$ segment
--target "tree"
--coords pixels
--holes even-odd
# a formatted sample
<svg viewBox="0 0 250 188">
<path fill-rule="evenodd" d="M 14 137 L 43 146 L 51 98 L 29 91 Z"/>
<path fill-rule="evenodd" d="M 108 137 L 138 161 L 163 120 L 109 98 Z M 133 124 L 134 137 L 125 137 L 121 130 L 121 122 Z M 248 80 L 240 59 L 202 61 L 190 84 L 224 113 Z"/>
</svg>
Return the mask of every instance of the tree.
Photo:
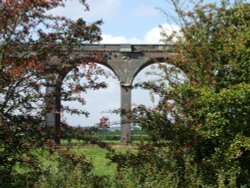
<svg viewBox="0 0 250 188">
<path fill-rule="evenodd" d="M 5 0 L 0 2 L 0 80 L 1 84 L 0 91 L 0 150 L 0 172 L 2 175 L 0 181 L 1 186 L 10 187 L 14 177 L 12 171 L 15 164 L 24 162 L 22 158 L 24 153 L 29 154 L 30 149 L 43 145 L 49 139 L 54 139 L 54 135 L 53 130 L 44 123 L 44 116 L 54 107 L 50 105 L 44 105 L 44 102 L 54 100 L 51 95 L 46 95 L 43 90 L 55 81 L 55 85 L 64 78 L 59 73 L 72 68 L 69 64 L 80 65 L 92 64 L 96 59 L 92 59 L 75 55 L 70 58 L 75 47 L 88 43 L 96 42 L 100 40 L 100 27 L 101 21 L 97 21 L 88 25 L 82 18 L 75 21 L 64 17 L 50 15 L 48 11 L 60 6 L 64 6 L 64 0 L 39 0 L 35 1 L 31 0 L 22 0 L 18 1 L 10 0 Z M 91 77 L 93 67 L 80 74 L 77 68 L 73 69 L 75 80 L 79 79 L 83 76 L 89 75 L 89 85 L 81 86 L 77 85 L 78 83 L 71 85 L 71 91 L 55 91 L 53 95 L 60 95 L 63 93 L 62 97 L 68 100 L 76 100 L 83 101 L 81 97 L 72 98 L 73 93 L 78 93 L 85 90 L 90 87 L 94 88 L 105 87 L 103 83 L 98 84 L 93 81 Z M 87 11 L 88 7 L 84 0 L 80 0 L 83 5 Z M 77 114 L 82 112 L 75 111 Z M 33 178 L 36 178 L 35 173 Z"/>
<path fill-rule="evenodd" d="M 250 111 L 250 81 L 249 20 L 250 6 L 240 1 L 232 3 L 222 0 L 220 5 L 212 4 L 196 3 L 193 7 L 193 12 L 188 8 L 181 8 L 182 1 L 171 0 L 176 10 L 181 30 L 175 38 L 178 42 L 172 41 L 173 35 L 168 37 L 165 41 L 175 43 L 176 56 L 171 59 L 173 65 L 184 72 L 187 78 L 184 84 L 177 84 L 172 88 L 153 85 L 146 85 L 163 97 L 156 109 L 149 109 L 142 107 L 135 109 L 133 115 L 135 124 L 139 125 L 149 134 L 151 141 L 146 145 L 142 145 L 138 154 L 130 154 L 126 156 L 114 156 L 113 160 L 118 162 L 118 166 L 126 172 L 120 171 L 128 180 L 122 178 L 118 182 L 124 183 L 132 181 L 137 185 L 153 186 L 160 185 L 168 184 L 174 187 L 234 187 L 249 186 L 250 172 L 249 166 L 250 152 L 250 121 L 249 117 Z M 132 171 L 134 180 L 127 178 Z M 169 74 L 165 74 L 165 79 L 169 80 Z M 142 173 L 134 173 L 136 169 Z M 128 164 L 125 168 L 122 164 Z"/>
</svg>

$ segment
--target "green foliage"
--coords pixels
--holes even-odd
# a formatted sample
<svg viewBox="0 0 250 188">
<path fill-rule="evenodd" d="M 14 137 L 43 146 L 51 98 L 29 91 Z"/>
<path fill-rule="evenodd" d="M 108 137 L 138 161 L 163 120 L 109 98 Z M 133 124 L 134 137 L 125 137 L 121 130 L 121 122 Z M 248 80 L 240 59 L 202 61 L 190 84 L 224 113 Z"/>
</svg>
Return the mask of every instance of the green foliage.
<svg viewBox="0 0 250 188">
<path fill-rule="evenodd" d="M 177 49 L 180 53 L 176 58 L 174 64 L 182 69 L 189 78 L 191 82 L 214 87 L 218 89 L 226 87 L 244 82 L 249 83 L 250 78 L 249 74 L 250 70 L 249 63 L 250 54 L 249 47 L 249 27 L 250 21 L 249 14 L 250 8 L 249 4 L 240 3 L 232 5 L 229 1 L 227 2 L 222 0 L 220 6 L 216 6 L 215 4 L 197 4 L 193 12 L 185 12 L 176 5 L 177 14 L 179 14 L 182 26 L 181 31 L 184 37 L 184 40 L 180 40 L 177 44 Z"/>
<path fill-rule="evenodd" d="M 78 154 L 70 152 L 62 148 L 54 150 L 53 148 L 42 148 L 40 149 L 36 149 L 31 152 L 29 156 L 26 152 L 26 154 L 22 155 L 22 163 L 16 163 L 12 171 L 14 177 L 11 185 L 2 183 L 1 186 L 4 187 L 34 187 L 38 188 L 57 187 L 101 187 L 109 187 L 110 184 L 108 178 L 104 176 L 97 176 L 92 170 L 92 165 L 88 162 L 86 162 L 84 154 Z M 32 159 L 33 163 L 30 163 Z"/>
<path fill-rule="evenodd" d="M 180 33 L 175 37 L 171 36 L 165 40 L 175 39 L 175 50 L 179 53 L 167 61 L 174 65 L 176 70 L 181 69 L 186 75 L 186 82 L 182 83 L 177 81 L 167 86 L 149 83 L 145 85 L 161 96 L 161 100 L 156 108 L 150 109 L 140 106 L 132 111 L 132 116 L 135 124 L 140 126 L 149 136 L 148 144 L 141 146 L 136 154 L 119 155 L 113 156 L 113 160 L 118 164 L 119 170 L 117 182 L 119 186 L 131 185 L 137 187 L 165 187 L 164 184 L 173 187 L 250 187 L 250 170 L 249 166 L 250 160 L 250 56 L 249 20 L 250 6 L 241 2 L 232 4 L 228 1 L 221 1 L 221 5 L 197 3 L 193 7 L 193 11 L 186 11 L 181 5 L 182 1 L 172 0 L 178 15 L 181 27 Z M 161 77 L 168 81 L 172 79 L 170 70 Z"/>
<path fill-rule="evenodd" d="M 164 187 L 164 186 L 168 187 L 172 187 L 176 186 L 179 180 L 177 175 L 179 171 L 175 171 L 176 162 L 173 158 L 171 151 L 167 148 L 157 148 L 153 146 L 144 147 L 139 149 L 139 153 L 132 153 L 130 152 L 125 154 L 113 155 L 113 160 L 119 163 L 116 184 L 117 187 Z"/>
</svg>

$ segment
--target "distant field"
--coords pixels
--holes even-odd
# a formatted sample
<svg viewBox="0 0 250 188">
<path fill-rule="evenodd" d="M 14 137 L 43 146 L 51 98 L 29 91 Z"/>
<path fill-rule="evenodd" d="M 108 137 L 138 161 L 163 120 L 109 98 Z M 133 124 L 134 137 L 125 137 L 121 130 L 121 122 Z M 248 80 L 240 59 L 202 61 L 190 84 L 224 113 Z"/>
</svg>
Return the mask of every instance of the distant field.
<svg viewBox="0 0 250 188">
<path fill-rule="evenodd" d="M 115 130 L 116 129 L 112 130 L 100 130 L 94 133 L 92 136 L 99 138 L 101 140 L 109 143 L 114 142 L 119 144 L 120 142 L 120 130 Z M 147 141 L 148 139 L 148 135 L 146 133 L 139 129 L 132 129 L 131 132 L 131 142 L 134 143 L 139 143 L 143 141 Z"/>
</svg>

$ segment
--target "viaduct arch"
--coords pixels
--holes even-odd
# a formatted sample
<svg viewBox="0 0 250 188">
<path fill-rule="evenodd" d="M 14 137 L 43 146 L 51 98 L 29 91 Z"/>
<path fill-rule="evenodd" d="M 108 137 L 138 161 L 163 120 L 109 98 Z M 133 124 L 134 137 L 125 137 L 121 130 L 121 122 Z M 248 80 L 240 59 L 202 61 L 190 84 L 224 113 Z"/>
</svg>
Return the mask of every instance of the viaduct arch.
<svg viewBox="0 0 250 188">
<path fill-rule="evenodd" d="M 119 80 L 121 92 L 121 111 L 131 111 L 131 101 L 132 83 L 135 77 L 142 69 L 151 64 L 159 62 L 167 62 L 169 58 L 175 54 L 172 47 L 168 45 L 144 45 L 122 44 L 85 44 L 78 48 L 74 49 L 74 53 L 72 55 L 79 58 L 87 58 L 99 64 L 101 64 L 112 70 Z M 47 125 L 55 128 L 56 133 L 59 129 L 60 125 L 61 100 L 60 95 L 55 95 L 55 93 L 60 93 L 63 79 L 67 74 L 77 64 L 73 63 L 65 65 L 59 57 L 51 57 L 49 66 L 47 67 L 48 71 L 46 78 L 47 83 L 46 92 L 47 95 L 51 96 L 49 102 L 51 106 L 49 113 L 46 114 L 45 120 Z M 131 134 L 131 124 L 125 113 L 121 113 L 121 143 L 126 144 L 130 142 Z M 58 135 L 55 142 L 59 143 L 60 139 Z M 57 75 L 55 80 L 54 74 Z"/>
</svg>

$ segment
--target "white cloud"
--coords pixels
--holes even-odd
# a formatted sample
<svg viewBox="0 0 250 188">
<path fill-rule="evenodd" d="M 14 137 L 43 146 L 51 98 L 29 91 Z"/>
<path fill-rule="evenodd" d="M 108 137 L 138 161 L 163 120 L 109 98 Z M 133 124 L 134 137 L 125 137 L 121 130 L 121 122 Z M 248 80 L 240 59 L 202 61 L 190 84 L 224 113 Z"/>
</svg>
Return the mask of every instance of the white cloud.
<svg viewBox="0 0 250 188">
<path fill-rule="evenodd" d="M 145 34 L 144 39 L 145 43 L 163 43 L 163 38 L 162 33 L 165 33 L 166 35 L 170 35 L 175 31 L 177 31 L 178 32 L 180 28 L 178 27 L 180 26 L 167 24 L 162 24 L 161 26 L 155 27 L 150 30 L 150 31 Z"/>
<path fill-rule="evenodd" d="M 103 38 L 101 42 L 102 43 L 109 44 L 113 44 L 128 43 L 135 43 L 133 44 L 143 43 L 143 41 L 142 40 L 135 37 L 127 38 L 123 36 L 114 36 L 107 34 L 102 34 L 102 38 Z"/>
<path fill-rule="evenodd" d="M 115 36 L 108 34 L 102 34 L 103 41 L 102 39 L 101 43 L 114 44 L 126 43 L 141 44 L 154 44 L 163 43 L 162 38 L 163 40 L 162 35 L 161 33 L 164 32 L 168 35 L 169 35 L 174 31 L 179 31 L 179 26 L 176 25 L 162 24 L 161 27 L 159 26 L 153 28 L 147 32 L 145 34 L 142 38 L 132 37 L 116 36 Z"/>
</svg>

